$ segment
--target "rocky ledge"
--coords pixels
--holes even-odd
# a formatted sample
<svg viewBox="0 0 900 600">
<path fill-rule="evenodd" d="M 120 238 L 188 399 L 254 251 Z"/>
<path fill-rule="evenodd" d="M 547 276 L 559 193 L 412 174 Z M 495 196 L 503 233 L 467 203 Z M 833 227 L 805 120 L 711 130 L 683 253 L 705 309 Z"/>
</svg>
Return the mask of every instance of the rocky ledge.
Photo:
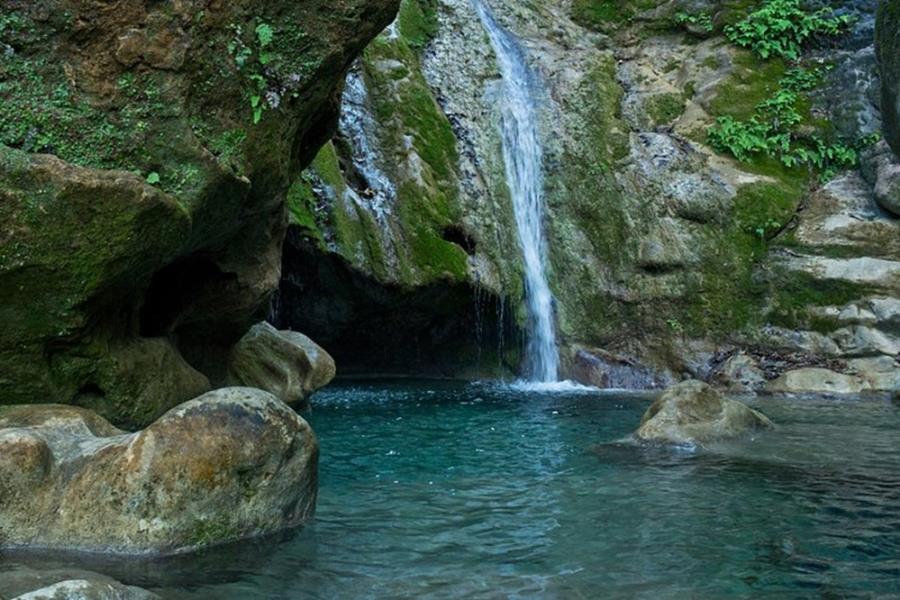
<svg viewBox="0 0 900 600">
<path fill-rule="evenodd" d="M 266 534 L 301 524 L 313 514 L 316 499 L 318 444 L 311 427 L 291 409 L 269 393 L 249 388 L 227 388 L 208 393 L 174 408 L 144 430 L 127 434 L 89 410 L 63 405 L 26 405 L 0 408 L 0 548 L 32 547 L 126 554 L 175 554 L 234 540 Z"/>
</svg>

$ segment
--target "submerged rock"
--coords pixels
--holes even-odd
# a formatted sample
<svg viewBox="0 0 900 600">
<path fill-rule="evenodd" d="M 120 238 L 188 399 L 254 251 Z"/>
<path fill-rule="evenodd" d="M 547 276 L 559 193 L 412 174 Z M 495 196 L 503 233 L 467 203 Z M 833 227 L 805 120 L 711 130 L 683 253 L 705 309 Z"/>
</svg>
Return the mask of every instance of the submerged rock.
<svg viewBox="0 0 900 600">
<path fill-rule="evenodd" d="M 125 585 L 109 577 L 94 572 L 75 569 L 38 570 L 22 566 L 15 566 L 0 573 L 0 598 L 11 598 L 18 600 L 157 600 L 159 596 L 141 588 Z"/>
<path fill-rule="evenodd" d="M 773 424 L 767 417 L 739 402 L 724 398 L 722 394 L 703 382 L 693 380 L 680 383 L 667 389 L 645 413 L 635 436 L 638 440 L 666 444 L 697 444 L 734 437 L 753 431 L 772 428 Z"/>
<path fill-rule="evenodd" d="M 229 379 L 232 384 L 264 389 L 290 405 L 305 401 L 310 394 L 329 383 L 335 377 L 336 369 L 333 358 L 312 340 L 299 332 L 278 330 L 265 322 L 256 324 L 236 345 L 231 352 L 229 363 Z"/>
<path fill-rule="evenodd" d="M 176 407 L 143 431 L 131 434 L 122 432 L 88 410 L 58 405 L 26 405 L 0 409 L 0 547 L 34 547 L 131 554 L 157 554 L 180 553 L 223 542 L 269 533 L 300 524 L 313 514 L 316 499 L 318 443 L 308 423 L 269 393 L 249 388 L 228 388 L 212 392 Z"/>
<path fill-rule="evenodd" d="M 858 376 L 838 373 L 829 369 L 821 368 L 804 368 L 786 372 L 768 385 L 768 391 L 779 393 L 808 393 L 831 394 L 855 394 L 871 388 L 866 380 Z"/>
</svg>

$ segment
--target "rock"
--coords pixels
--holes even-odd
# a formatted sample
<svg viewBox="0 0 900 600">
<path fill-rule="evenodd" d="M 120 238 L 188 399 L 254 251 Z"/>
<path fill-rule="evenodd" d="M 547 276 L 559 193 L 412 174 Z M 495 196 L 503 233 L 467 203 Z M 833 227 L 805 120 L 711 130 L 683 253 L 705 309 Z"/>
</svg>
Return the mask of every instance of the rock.
<svg viewBox="0 0 900 600">
<path fill-rule="evenodd" d="M 634 390 L 657 389 L 673 384 L 675 379 L 671 373 L 652 369 L 641 365 L 635 358 L 619 354 L 615 354 L 598 349 L 577 348 L 566 369 L 567 376 L 580 383 L 604 389 L 625 389 Z"/>
<path fill-rule="evenodd" d="M 265 313 L 279 281 L 286 220 L 285 198 L 292 179 L 332 135 L 339 112 L 339 96 L 348 67 L 371 39 L 394 19 L 399 0 L 318 0 L 204 4 L 122 1 L 111 11 L 97 4 L 51 0 L 35 3 L 0 0 L 0 13 L 11 18 L 0 34 L 4 70 L 0 114 L 0 287 L 0 403 L 60 402 L 90 406 L 123 427 L 145 426 L 169 409 L 220 383 L 230 349 Z M 272 33 L 262 66 L 256 28 L 265 24 Z M 256 115 L 248 100 L 251 89 L 262 95 L 263 112 Z M 139 359 L 149 348 L 155 357 Z"/>
<path fill-rule="evenodd" d="M 764 388 L 766 384 L 765 375 L 753 358 L 742 352 L 738 352 L 727 359 L 712 375 L 712 382 L 717 386 L 733 392 L 756 392 Z"/>
<path fill-rule="evenodd" d="M 649 442 L 669 444 L 697 444 L 735 437 L 749 432 L 772 428 L 773 424 L 767 417 L 739 402 L 725 398 L 717 391 L 705 383 L 691 380 L 670 387 L 647 410 L 635 435 L 638 440 Z"/>
<path fill-rule="evenodd" d="M 37 570 L 24 566 L 15 565 L 0 572 L 0 598 L 12 598 L 18 600 L 150 600 L 159 598 L 159 596 L 141 588 L 125 585 L 109 577 L 95 572 L 72 569 Z"/>
<path fill-rule="evenodd" d="M 313 514 L 316 499 L 318 444 L 309 424 L 269 393 L 249 388 L 224 388 L 175 407 L 143 431 L 128 435 L 88 410 L 58 405 L 22 405 L 0 409 L 0 547 L 31 547 L 128 554 L 165 554 L 185 552 L 224 542 L 266 534 L 300 524 Z"/>
<path fill-rule="evenodd" d="M 893 0 L 881 0 L 878 8 L 876 30 L 876 51 L 881 74 L 882 86 L 882 111 L 884 122 L 885 137 L 896 153 L 900 154 L 900 6 Z"/>
<path fill-rule="evenodd" d="M 895 217 L 900 215 L 900 160 L 883 139 L 873 147 L 864 152 L 861 158 L 862 171 L 866 179 L 874 188 L 874 197 L 880 207 Z"/>
<path fill-rule="evenodd" d="M 869 384 L 860 377 L 838 373 L 829 369 L 819 368 L 803 368 L 786 372 L 767 386 L 768 391 L 776 393 L 807 393 L 830 394 L 856 394 L 869 389 Z"/>
<path fill-rule="evenodd" d="M 900 390 L 900 364 L 894 356 L 879 356 L 855 359 L 848 361 L 848 371 L 856 375 L 866 382 L 869 389 L 876 391 L 887 391 Z"/>
<path fill-rule="evenodd" d="M 288 404 L 300 403 L 316 390 L 326 385 L 334 378 L 336 370 L 334 361 L 328 353 L 309 338 L 299 332 L 278 330 L 264 322 L 256 325 L 236 344 L 231 353 L 229 366 L 231 384 L 264 389 Z"/>
</svg>

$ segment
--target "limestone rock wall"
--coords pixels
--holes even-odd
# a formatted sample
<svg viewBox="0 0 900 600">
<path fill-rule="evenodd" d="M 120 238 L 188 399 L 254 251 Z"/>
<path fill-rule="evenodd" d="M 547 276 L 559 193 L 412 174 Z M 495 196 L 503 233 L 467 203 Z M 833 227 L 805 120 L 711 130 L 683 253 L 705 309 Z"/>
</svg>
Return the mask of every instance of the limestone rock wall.
<svg viewBox="0 0 900 600">
<path fill-rule="evenodd" d="M 772 94 L 791 65 L 778 59 L 764 61 L 727 41 L 721 32 L 754 5 L 748 2 L 579 0 L 523 3 L 497 0 L 489 2 L 499 21 L 519 38 L 546 91 L 543 101 L 549 269 L 567 374 L 591 383 L 626 381 L 638 386 L 661 385 L 686 375 L 714 380 L 738 350 L 765 375 L 760 384 L 794 368 L 827 367 L 863 378 L 873 390 L 892 385 L 898 337 L 887 312 L 866 307 L 891 305 L 900 294 L 896 278 L 898 220 L 883 209 L 887 203 L 875 158 L 863 159 L 863 172 L 842 172 L 826 182 L 805 168 L 787 168 L 763 157 L 742 163 L 711 149 L 706 131 L 718 117 L 750 118 L 756 106 Z M 432 208 L 445 217 L 429 222 L 438 253 L 415 254 L 409 233 L 418 222 L 397 208 L 379 213 L 381 193 L 355 177 L 353 136 L 339 136 L 305 176 L 307 210 L 295 218 L 295 230 L 355 273 L 412 292 L 437 280 L 459 282 L 502 298 L 514 318 L 521 319 L 521 280 L 497 131 L 497 67 L 472 5 L 464 0 L 405 0 L 398 20 L 367 52 L 358 72 L 369 88 L 367 131 L 381 170 L 396 191 L 406 186 L 418 220 Z M 833 66 L 801 109 L 810 128 L 826 121 L 836 139 L 856 140 L 881 129 L 874 39 L 875 1 L 850 0 L 829 5 L 858 16 L 850 30 L 838 40 L 808 48 L 807 61 L 824 60 Z M 445 131 L 448 122 L 456 142 L 430 146 L 447 149 L 442 186 L 410 186 L 436 172 L 417 144 L 427 120 L 416 117 L 404 89 L 414 82 Z M 711 29 L 677 23 L 681 12 L 710 17 Z M 463 259 L 446 269 L 448 255 Z M 301 290 L 301 278 L 288 284 Z"/>
</svg>

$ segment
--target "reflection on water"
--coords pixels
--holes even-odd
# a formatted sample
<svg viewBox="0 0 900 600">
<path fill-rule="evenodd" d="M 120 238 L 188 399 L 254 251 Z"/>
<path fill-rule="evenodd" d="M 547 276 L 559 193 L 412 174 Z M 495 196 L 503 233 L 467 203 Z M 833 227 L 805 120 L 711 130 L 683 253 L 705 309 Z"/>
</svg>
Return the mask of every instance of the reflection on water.
<svg viewBox="0 0 900 600">
<path fill-rule="evenodd" d="M 775 431 L 701 451 L 672 451 L 615 444 L 636 426 L 649 401 L 646 396 L 600 393 L 540 394 L 510 387 L 408 382 L 335 386 L 319 394 L 310 416 L 322 445 L 319 507 L 314 523 L 283 538 L 234 545 L 195 557 L 136 564 L 125 561 L 87 561 L 79 564 L 155 590 L 166 598 L 451 598 L 542 597 L 550 598 L 641 597 L 812 597 L 892 596 L 900 593 L 900 409 L 882 401 L 760 399 L 753 404 L 779 424 Z M 21 558 L 49 566 L 49 558 Z"/>
</svg>

